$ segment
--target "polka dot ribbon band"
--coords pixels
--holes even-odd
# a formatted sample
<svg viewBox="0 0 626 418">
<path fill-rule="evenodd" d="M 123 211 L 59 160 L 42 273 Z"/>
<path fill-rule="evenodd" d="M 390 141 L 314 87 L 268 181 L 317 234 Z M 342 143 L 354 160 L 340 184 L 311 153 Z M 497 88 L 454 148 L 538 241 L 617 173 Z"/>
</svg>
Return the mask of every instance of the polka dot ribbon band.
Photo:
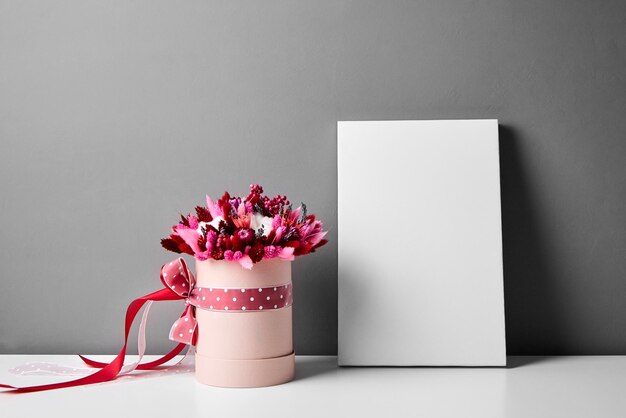
<svg viewBox="0 0 626 418">
<path fill-rule="evenodd" d="M 259 288 L 194 288 L 189 299 L 189 303 L 201 309 L 224 311 L 257 311 L 277 309 L 283 308 L 292 305 L 292 285 L 289 283 L 274 287 L 274 286 Z"/>
</svg>

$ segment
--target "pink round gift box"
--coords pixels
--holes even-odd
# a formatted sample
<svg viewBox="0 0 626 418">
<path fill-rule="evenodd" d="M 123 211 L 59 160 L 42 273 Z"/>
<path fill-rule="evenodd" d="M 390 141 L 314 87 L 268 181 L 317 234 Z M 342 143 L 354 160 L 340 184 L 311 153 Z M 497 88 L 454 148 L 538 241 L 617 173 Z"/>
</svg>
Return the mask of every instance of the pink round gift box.
<svg viewBox="0 0 626 418">
<path fill-rule="evenodd" d="M 292 305 L 283 308 L 267 310 L 213 310 L 197 308 L 196 313 L 198 328 L 198 337 L 196 345 L 196 378 L 200 383 L 221 387 L 257 387 L 270 386 L 288 382 L 294 378 L 295 370 L 292 329 Z M 209 260 L 196 262 L 197 287 L 231 289 L 236 290 L 268 287 L 291 284 L 291 262 L 276 259 L 266 260 L 256 263 L 251 270 L 244 269 L 238 263 L 226 261 Z"/>
</svg>

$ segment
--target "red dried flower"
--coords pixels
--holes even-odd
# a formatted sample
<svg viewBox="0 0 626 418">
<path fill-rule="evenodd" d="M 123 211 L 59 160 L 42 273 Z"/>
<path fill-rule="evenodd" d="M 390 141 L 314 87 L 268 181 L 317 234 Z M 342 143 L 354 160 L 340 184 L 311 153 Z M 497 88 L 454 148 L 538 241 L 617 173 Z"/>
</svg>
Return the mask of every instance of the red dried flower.
<svg viewBox="0 0 626 418">
<path fill-rule="evenodd" d="M 170 238 L 165 238 L 160 241 L 162 247 L 169 251 L 171 251 L 177 253 L 182 253 L 175 241 L 174 241 Z"/>
<path fill-rule="evenodd" d="M 198 246 L 202 251 L 206 251 L 207 247 L 207 244 L 206 235 L 201 235 L 199 239 L 198 240 Z"/>
<path fill-rule="evenodd" d="M 254 263 L 260 262 L 263 258 L 264 254 L 264 245 L 260 242 L 255 242 L 255 244 L 253 245 L 248 253 L 249 256 L 253 262 Z"/>
<path fill-rule="evenodd" d="M 215 248 L 212 252 L 211 257 L 216 260 L 220 260 L 224 258 L 224 251 L 220 248 Z"/>
<path fill-rule="evenodd" d="M 230 249 L 234 250 L 232 251 L 237 251 L 242 249 L 242 243 L 237 234 L 236 233 L 230 236 L 230 245 L 231 243 Z"/>
<path fill-rule="evenodd" d="M 206 207 L 197 206 L 195 209 L 197 216 L 198 221 L 205 222 L 209 222 L 213 219 L 209 211 Z"/>
</svg>

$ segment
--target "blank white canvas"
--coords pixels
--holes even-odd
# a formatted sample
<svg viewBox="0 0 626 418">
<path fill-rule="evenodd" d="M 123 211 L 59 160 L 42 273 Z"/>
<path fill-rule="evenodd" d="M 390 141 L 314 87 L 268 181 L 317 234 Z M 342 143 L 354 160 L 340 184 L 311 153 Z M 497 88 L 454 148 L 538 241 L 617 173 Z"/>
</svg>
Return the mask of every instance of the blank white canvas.
<svg viewBox="0 0 626 418">
<path fill-rule="evenodd" d="M 434 121 L 360 121 L 338 122 L 338 253 L 339 257 L 338 354 L 339 365 L 446 366 L 501 366 L 506 364 L 499 167 L 498 120 L 438 120 Z"/>
</svg>

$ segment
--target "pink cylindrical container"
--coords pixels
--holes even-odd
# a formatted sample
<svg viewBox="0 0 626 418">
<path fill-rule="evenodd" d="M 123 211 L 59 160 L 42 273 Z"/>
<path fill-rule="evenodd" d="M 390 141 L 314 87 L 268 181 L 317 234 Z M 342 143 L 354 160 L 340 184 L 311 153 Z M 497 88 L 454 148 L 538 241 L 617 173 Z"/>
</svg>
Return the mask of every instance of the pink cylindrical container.
<svg viewBox="0 0 626 418">
<path fill-rule="evenodd" d="M 199 382 L 207 385 L 223 387 L 258 387 L 275 385 L 287 382 L 293 379 L 295 371 L 292 331 L 292 306 L 276 307 L 271 304 L 260 310 L 260 301 L 269 300 L 270 293 L 281 286 L 291 286 L 291 262 L 277 259 L 264 260 L 255 264 L 251 270 L 244 269 L 239 263 L 222 260 L 218 261 L 210 259 L 205 261 L 196 261 L 196 287 L 218 289 L 224 293 L 222 297 L 236 297 L 246 301 L 247 309 L 229 310 L 217 310 L 197 308 L 196 377 Z"/>
</svg>

